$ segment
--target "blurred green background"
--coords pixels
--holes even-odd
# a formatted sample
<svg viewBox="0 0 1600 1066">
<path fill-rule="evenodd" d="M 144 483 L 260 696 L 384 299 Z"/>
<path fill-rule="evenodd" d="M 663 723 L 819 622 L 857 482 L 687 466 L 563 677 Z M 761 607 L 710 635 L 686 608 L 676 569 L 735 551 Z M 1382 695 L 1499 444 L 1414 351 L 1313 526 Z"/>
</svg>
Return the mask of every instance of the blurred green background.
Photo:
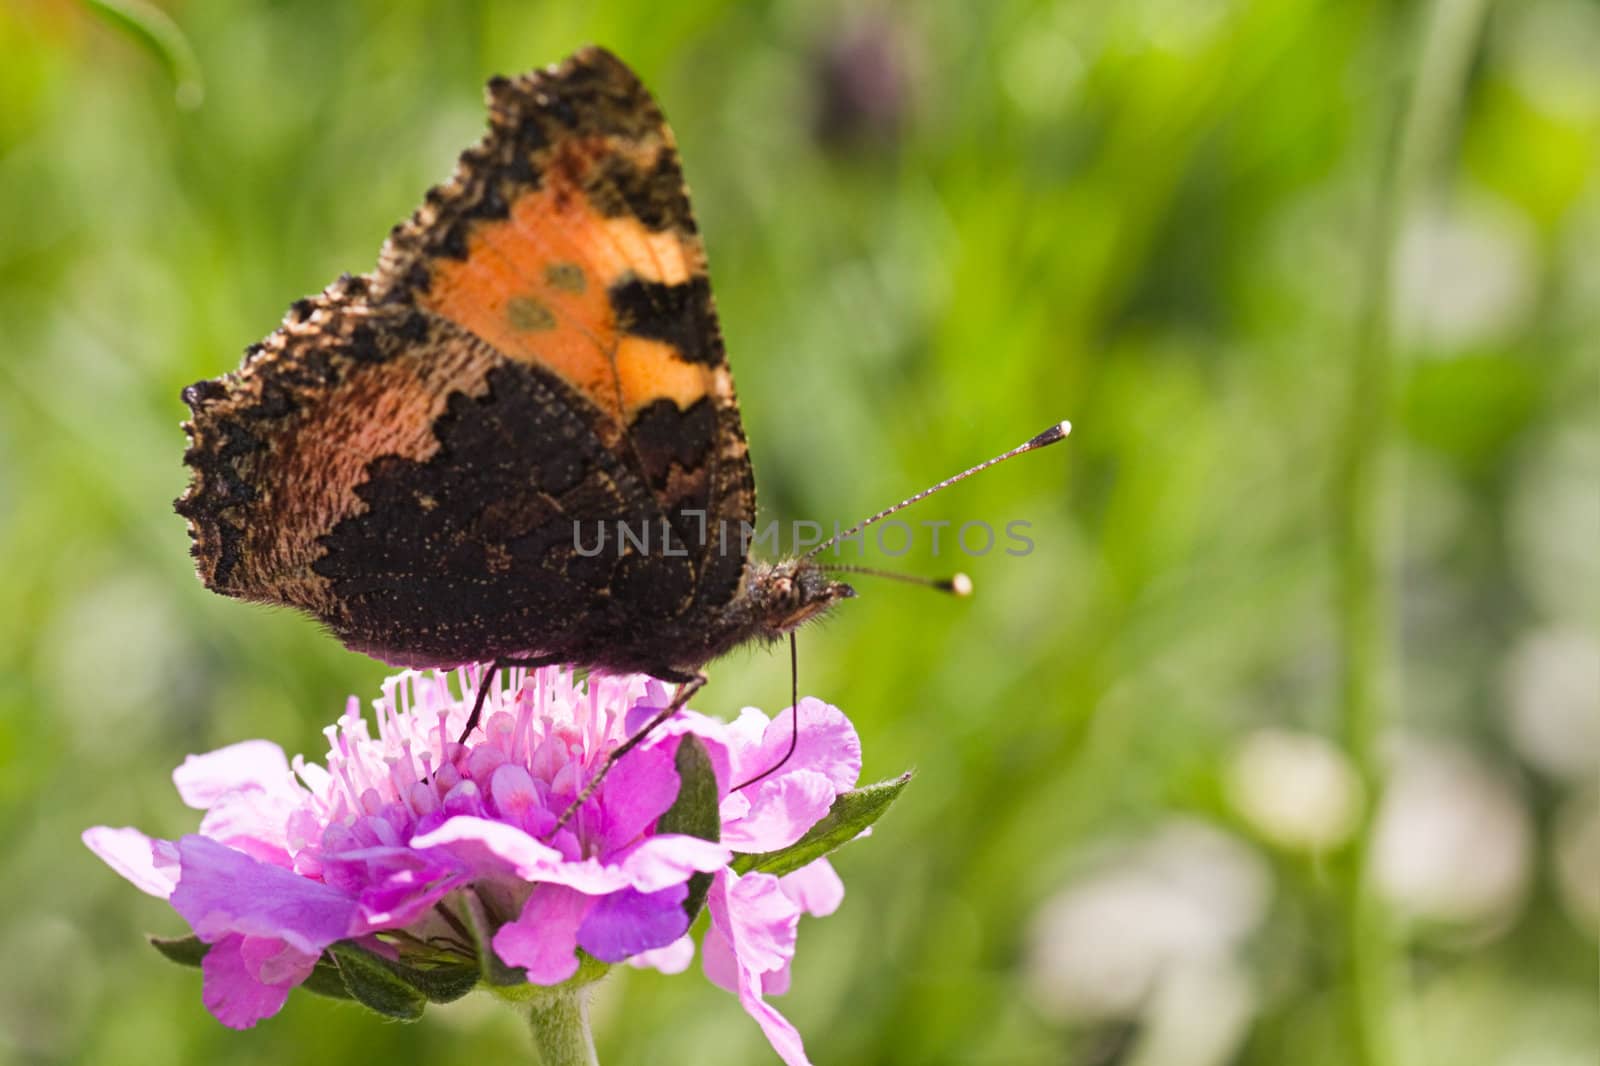
<svg viewBox="0 0 1600 1066">
<path fill-rule="evenodd" d="M 141 934 L 180 932 L 177 915 L 126 885 L 78 843 L 84 826 L 133 824 L 170 838 L 194 827 L 168 776 L 186 754 L 257 736 L 312 755 L 348 692 L 372 697 L 384 670 L 297 618 L 209 595 L 194 578 L 171 500 L 183 486 L 180 386 L 230 369 L 296 298 L 371 266 L 383 237 L 482 130 L 481 83 L 604 42 L 638 70 L 672 119 L 695 196 L 767 517 L 849 521 L 1069 416 L 1073 438 L 923 503 L 905 519 L 1033 523 L 1031 556 L 869 558 L 922 573 L 971 572 L 979 591 L 965 603 L 862 578 L 861 597 L 801 640 L 801 688 L 842 706 L 863 733 L 869 780 L 917 767 L 918 780 L 873 836 L 836 857 L 849 894 L 836 916 L 802 922 L 793 990 L 780 1000 L 818 1063 L 1587 1065 L 1600 1045 L 1595 941 L 1600 915 L 1600 571 L 1600 187 L 1600 4 L 1579 0 L 1312 3 L 1298 0 L 557 3 L 216 1 L 162 4 L 180 34 L 166 53 L 87 4 L 4 0 L 0 28 L 0 816 L 7 844 L 0 907 L 0 1061 L 21 1063 L 520 1062 L 530 1054 L 517 1016 L 477 996 L 404 1027 L 304 994 L 250 1033 L 227 1032 L 202 1010 L 198 976 L 157 958 Z M 615 974 L 594 1007 L 602 1063 L 775 1063 L 753 1022 L 694 969 L 686 975 Z M 716 664 L 698 706 L 717 714 L 787 702 L 787 656 L 754 652 Z"/>
</svg>

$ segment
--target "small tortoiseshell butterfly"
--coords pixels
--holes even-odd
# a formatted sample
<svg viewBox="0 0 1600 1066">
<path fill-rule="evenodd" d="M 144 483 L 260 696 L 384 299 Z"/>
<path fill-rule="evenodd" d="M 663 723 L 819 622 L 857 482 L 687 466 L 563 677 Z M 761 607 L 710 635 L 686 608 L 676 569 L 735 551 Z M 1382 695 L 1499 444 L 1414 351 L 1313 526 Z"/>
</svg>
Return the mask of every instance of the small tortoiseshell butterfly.
<svg viewBox="0 0 1600 1066">
<path fill-rule="evenodd" d="M 209 588 L 232 597 L 294 607 L 321 621 L 347 646 L 400 666 L 564 663 L 698 684 L 703 664 L 749 639 L 780 637 L 854 593 L 811 556 L 754 564 L 738 539 L 704 533 L 753 525 L 757 503 L 747 446 L 673 135 L 636 75 L 604 49 L 590 47 L 548 70 L 488 82 L 489 132 L 388 238 L 373 273 L 341 278 L 319 295 L 293 304 L 280 330 L 250 349 L 238 371 L 187 387 L 190 485 L 175 507 L 188 521 L 199 575 Z M 649 550 L 580 551 L 574 531 L 619 527 L 672 532 Z M 1017 451 L 1061 439 L 1063 423 Z"/>
</svg>

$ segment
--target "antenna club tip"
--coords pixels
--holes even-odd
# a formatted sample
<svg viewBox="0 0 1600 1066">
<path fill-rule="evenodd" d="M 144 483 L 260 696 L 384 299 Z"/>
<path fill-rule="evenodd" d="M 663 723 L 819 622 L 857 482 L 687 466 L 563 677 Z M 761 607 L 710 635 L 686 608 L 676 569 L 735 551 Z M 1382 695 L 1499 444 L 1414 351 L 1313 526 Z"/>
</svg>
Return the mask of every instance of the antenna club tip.
<svg viewBox="0 0 1600 1066">
<path fill-rule="evenodd" d="M 1035 436 L 1024 447 L 1029 449 L 1041 447 L 1052 444 L 1064 439 L 1071 433 L 1071 421 L 1063 420 Z"/>
<path fill-rule="evenodd" d="M 952 594 L 959 597 L 966 597 L 971 595 L 973 591 L 973 582 L 967 574 L 958 572 L 948 580 L 947 587 Z"/>
</svg>

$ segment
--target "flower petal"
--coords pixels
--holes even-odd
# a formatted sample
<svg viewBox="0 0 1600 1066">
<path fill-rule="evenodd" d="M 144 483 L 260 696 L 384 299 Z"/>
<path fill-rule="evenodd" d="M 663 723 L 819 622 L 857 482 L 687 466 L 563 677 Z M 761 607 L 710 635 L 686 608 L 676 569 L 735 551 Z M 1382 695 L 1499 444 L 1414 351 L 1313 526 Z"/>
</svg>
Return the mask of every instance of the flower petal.
<svg viewBox="0 0 1600 1066">
<path fill-rule="evenodd" d="M 324 872 L 329 881 L 358 897 L 364 929 L 379 930 L 406 926 L 419 919 L 440 899 L 470 879 L 470 874 L 448 855 L 424 853 L 404 846 L 380 846 L 323 855 Z"/>
<path fill-rule="evenodd" d="M 526 818 L 529 810 L 542 802 L 536 783 L 526 767 L 518 763 L 502 762 L 489 773 L 489 793 L 496 815 L 508 821 L 519 822 Z"/>
<path fill-rule="evenodd" d="M 800 908 L 783 893 L 776 877 L 761 872 L 740 876 L 726 870 L 719 872 L 708 897 L 713 922 L 721 926 L 741 966 L 759 973 L 781 969 L 793 957 Z"/>
<path fill-rule="evenodd" d="M 687 884 L 682 883 L 651 893 L 642 893 L 630 888 L 602 897 L 587 914 L 577 933 L 577 944 L 590 954 L 604 962 L 615 963 L 642 952 L 661 948 L 678 940 L 688 931 L 688 917 L 682 906 L 688 890 Z"/>
<path fill-rule="evenodd" d="M 610 769 L 596 796 L 586 805 L 583 815 L 586 839 L 603 855 L 624 847 L 643 835 L 652 823 L 670 808 L 677 796 L 680 783 L 674 765 L 675 745 L 658 744 L 634 749 Z"/>
<path fill-rule="evenodd" d="M 777 974 L 784 971 L 793 952 L 794 931 L 799 911 L 783 894 L 773 876 L 753 873 L 742 878 L 725 871 L 718 873 L 707 899 L 713 928 L 724 940 L 720 947 L 708 931 L 703 948 L 707 977 L 724 986 L 728 957 L 732 955 L 735 990 L 742 1005 L 762 1029 L 776 1053 L 790 1066 L 809 1066 L 799 1034 L 792 1024 L 764 1000 L 763 977 L 768 973 Z"/>
<path fill-rule="evenodd" d="M 795 843 L 828 812 L 836 795 L 836 789 L 828 777 L 817 771 L 800 769 L 770 777 L 742 791 L 748 798 L 750 806 L 747 814 L 723 824 L 722 841 L 735 851 L 747 853 L 774 851 Z"/>
<path fill-rule="evenodd" d="M 168 899 L 178 882 L 178 862 L 176 849 L 172 842 L 152 839 L 133 827 L 116 828 L 100 826 L 83 831 L 81 838 L 85 845 L 113 869 L 142 891 L 159 898 Z"/>
<path fill-rule="evenodd" d="M 412 838 L 408 843 L 414 849 L 441 849 L 462 862 L 476 875 L 511 873 L 525 880 L 533 880 L 563 860 L 560 852 L 542 843 L 517 827 L 485 818 L 467 815 L 460 815 L 448 819 L 431 831 Z"/>
<path fill-rule="evenodd" d="M 706 928 L 701 944 L 702 968 L 705 975 L 710 982 L 727 992 L 737 995 L 740 987 L 739 964 L 732 947 L 719 924 L 714 919 Z"/>
<path fill-rule="evenodd" d="M 169 900 L 204 942 L 215 943 L 234 933 L 260 937 L 277 937 L 304 953 L 315 955 L 334 941 L 350 935 L 359 914 L 355 901 L 331 888 L 197 835 L 188 835 L 177 842 L 182 872 Z"/>
<path fill-rule="evenodd" d="M 235 1029 L 245 1029 L 281 1010 L 291 989 L 306 979 L 316 962 L 318 955 L 302 955 L 279 940 L 231 934 L 214 943 L 202 961 L 203 1004 L 222 1024 Z"/>
<path fill-rule="evenodd" d="M 671 697 L 666 685 L 654 678 L 650 678 L 645 683 L 643 695 L 633 703 L 626 714 L 624 722 L 625 732 L 630 736 L 638 732 L 652 718 L 670 704 Z"/>
<path fill-rule="evenodd" d="M 502 926 L 493 937 L 494 952 L 508 965 L 526 968 L 530 983 L 544 985 L 556 984 L 572 976 L 580 965 L 576 954 L 578 929 L 596 899 L 560 885 L 540 884 L 534 888 L 517 919 Z"/>
<path fill-rule="evenodd" d="M 837 791 L 843 791 L 855 786 L 861 767 L 861 750 L 860 739 L 850 722 L 839 709 L 813 697 L 806 697 L 800 700 L 798 737 L 794 737 L 793 708 L 782 711 L 765 727 L 758 750 L 741 752 L 740 770 L 755 774 L 778 764 L 788 752 L 792 741 L 795 745 L 794 751 L 779 773 L 807 770 L 816 771 L 827 777 Z"/>
<path fill-rule="evenodd" d="M 842 902 L 845 892 L 843 883 L 827 858 L 820 858 L 793 872 L 779 878 L 779 883 L 784 893 L 806 913 L 816 917 L 823 917 L 833 913 Z"/>
<path fill-rule="evenodd" d="M 621 856 L 620 867 L 632 887 L 647 893 L 686 881 L 695 872 L 717 872 L 732 860 L 732 851 L 727 845 L 681 834 L 659 834 L 644 841 Z"/>
<path fill-rule="evenodd" d="M 173 772 L 173 779 L 184 804 L 205 811 L 229 792 L 253 786 L 272 792 L 296 789 L 287 757 L 279 746 L 266 740 L 248 740 L 201 755 L 191 755 Z"/>
<path fill-rule="evenodd" d="M 302 798 L 286 791 L 270 792 L 258 786 L 252 785 L 227 793 L 216 799 L 201 821 L 200 834 L 277 866 L 291 867 L 293 859 L 288 849 L 288 828 L 293 817 L 303 804 Z"/>
<path fill-rule="evenodd" d="M 665 947 L 639 953 L 626 960 L 628 964 L 637 968 L 652 968 L 664 974 L 672 975 L 684 972 L 692 961 L 695 953 L 694 942 L 691 936 L 686 934 Z"/>
<path fill-rule="evenodd" d="M 680 710 L 672 719 L 658 727 L 659 733 L 664 739 L 692 733 L 699 738 L 709 754 L 719 785 L 719 792 L 728 788 L 734 783 L 732 777 L 732 760 L 728 735 L 729 725 L 723 721 L 689 710 Z"/>
</svg>

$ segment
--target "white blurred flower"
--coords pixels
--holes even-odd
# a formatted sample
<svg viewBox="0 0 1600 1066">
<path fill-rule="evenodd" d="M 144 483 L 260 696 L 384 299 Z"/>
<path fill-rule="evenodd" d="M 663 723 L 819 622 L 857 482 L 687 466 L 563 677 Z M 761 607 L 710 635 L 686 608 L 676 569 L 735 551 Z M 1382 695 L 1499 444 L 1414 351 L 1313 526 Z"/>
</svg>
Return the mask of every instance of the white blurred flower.
<svg viewBox="0 0 1600 1066">
<path fill-rule="evenodd" d="M 1573 921 L 1592 936 L 1600 935 L 1600 784 L 1592 784 L 1573 795 L 1564 803 L 1558 815 L 1552 856 L 1558 888 L 1563 902 Z"/>
<path fill-rule="evenodd" d="M 1398 252 L 1395 299 L 1397 331 L 1407 342 L 1452 351 L 1502 339 L 1523 322 L 1534 305 L 1536 246 L 1532 225 L 1521 212 L 1506 202 L 1479 196 L 1452 203 L 1448 210 L 1437 206 L 1419 211 L 1404 227 Z"/>
<path fill-rule="evenodd" d="M 1279 729 L 1262 729 L 1247 736 L 1233 753 L 1225 769 L 1225 784 L 1230 802 L 1238 813 L 1266 839 L 1285 848 L 1310 851 L 1330 850 L 1346 841 L 1357 825 L 1362 807 L 1361 782 L 1340 748 L 1318 735 Z"/>
<path fill-rule="evenodd" d="M 1128 1059 L 1128 1066 L 1206 1066 L 1230 1062 L 1253 1017 L 1257 997 L 1250 976 L 1240 963 L 1229 959 L 1211 959 L 1200 965 L 1179 965 L 1157 984 L 1135 1049 Z"/>
<path fill-rule="evenodd" d="M 1524 900 L 1529 879 L 1533 842 L 1531 820 L 1516 786 L 1506 775 L 1458 747 L 1407 745 L 1397 757 L 1378 815 L 1374 842 L 1377 883 L 1400 912 L 1415 919 L 1453 925 L 1493 925 L 1512 918 Z"/>
<path fill-rule="evenodd" d="M 1509 732 L 1516 750 L 1531 764 L 1550 776 L 1568 780 L 1587 777 L 1600 767 L 1600 645 L 1591 634 L 1577 627 L 1549 628 L 1526 636 L 1517 646 L 1509 659 L 1505 677 L 1505 690 L 1509 711 Z"/>
<path fill-rule="evenodd" d="M 1119 848 L 1044 903 L 1033 919 L 1025 972 L 1026 992 L 1041 1012 L 1062 1023 L 1141 1017 L 1141 1038 L 1131 1061 L 1143 1064 L 1200 1066 L 1227 1061 L 1253 1012 L 1254 993 L 1236 958 L 1242 942 L 1262 923 L 1272 892 L 1270 873 L 1258 855 L 1244 843 L 1203 823 L 1181 820 L 1169 824 L 1141 842 Z"/>
<path fill-rule="evenodd" d="M 1585 621 L 1593 619 L 1594 591 L 1600 584 L 1600 554 L 1593 549 L 1600 540 L 1600 487 L 1594 474 L 1600 467 L 1600 434 L 1590 423 L 1573 421 L 1540 435 L 1520 451 L 1523 457 L 1511 479 L 1513 493 L 1508 534 L 1511 561 L 1523 590 L 1542 617 Z"/>
</svg>

